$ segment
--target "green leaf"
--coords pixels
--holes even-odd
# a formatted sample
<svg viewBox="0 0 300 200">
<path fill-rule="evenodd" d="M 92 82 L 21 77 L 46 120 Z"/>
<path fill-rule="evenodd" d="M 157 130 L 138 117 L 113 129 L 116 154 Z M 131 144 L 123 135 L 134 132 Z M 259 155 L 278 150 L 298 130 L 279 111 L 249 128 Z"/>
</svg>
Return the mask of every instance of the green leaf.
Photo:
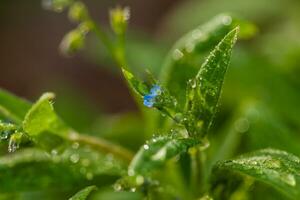
<svg viewBox="0 0 300 200">
<path fill-rule="evenodd" d="M 97 187 L 93 185 L 94 186 L 89 186 L 83 189 L 78 192 L 73 196 L 68 200 L 83 200 L 87 199 L 87 198 L 90 194 L 92 191 L 97 189 Z"/>
<path fill-rule="evenodd" d="M 134 76 L 131 72 L 128 71 L 123 68 L 122 67 L 122 71 L 125 78 L 129 84 L 129 86 L 141 96 L 142 96 L 146 95 L 149 91 L 149 89 L 147 85 L 136 78 Z"/>
<path fill-rule="evenodd" d="M 122 69 L 123 74 L 125 78 L 133 89 L 143 100 L 144 105 L 148 107 L 153 107 L 157 109 L 163 113 L 163 114 L 168 116 L 178 122 L 178 118 L 177 114 L 180 115 L 180 111 L 177 105 L 177 100 L 172 96 L 170 94 L 165 88 L 158 84 L 156 80 L 153 78 L 151 74 L 148 74 L 149 79 L 148 83 L 142 82 L 135 78 L 133 74 L 128 71 L 124 69 Z"/>
<path fill-rule="evenodd" d="M 170 136 L 158 136 L 160 137 L 155 137 L 149 142 L 143 145 L 134 158 L 131 163 L 128 171 L 129 175 L 144 174 L 150 173 L 151 171 L 161 167 L 165 164 L 166 161 L 186 151 L 191 147 L 196 145 L 200 143 L 199 141 L 192 138 L 174 138 Z"/>
<path fill-rule="evenodd" d="M 196 136 L 202 136 L 206 134 L 212 122 L 214 116 L 216 112 L 217 105 L 220 95 L 224 79 L 229 63 L 231 56 L 232 49 L 237 39 L 238 29 L 239 28 L 235 28 L 226 35 L 210 54 L 206 60 L 201 67 L 198 73 L 195 78 L 190 80 L 188 85 L 187 94 L 185 113 L 185 117 L 183 122 L 189 133 L 190 134 Z"/>
<path fill-rule="evenodd" d="M 18 128 L 15 124 L 9 123 L 3 123 L 0 119 L 0 140 L 7 139 L 8 139 L 10 135 L 14 133 Z"/>
<path fill-rule="evenodd" d="M 126 173 L 126 168 L 125 164 L 112 155 L 105 155 L 86 146 L 75 143 L 65 148 L 54 149 L 49 153 L 36 148 L 29 148 L 23 149 L 11 154 L 0 157 L 0 183 L 1 185 L 0 192 L 18 192 L 25 191 L 48 190 L 65 191 L 75 187 L 82 187 L 85 185 L 91 184 L 91 182 L 101 180 L 101 184 L 111 184 L 122 175 Z"/>
<path fill-rule="evenodd" d="M 206 55 L 211 48 L 218 44 L 219 41 L 231 30 L 239 24 L 238 20 L 226 14 L 222 14 L 217 16 L 207 23 L 191 31 L 182 37 L 174 46 L 168 54 L 164 62 L 161 72 L 160 81 L 167 87 L 171 94 L 175 96 L 179 104 L 183 106 L 185 101 L 185 96 L 186 82 L 190 79 L 194 77 L 200 67 L 199 63 L 203 62 Z"/>
<path fill-rule="evenodd" d="M 21 122 L 22 118 L 23 119 L 30 107 L 31 106 L 29 102 L 10 93 L 2 89 L 0 89 L 0 113 L 5 117 L 16 122 Z"/>
<path fill-rule="evenodd" d="M 212 180 L 213 184 L 212 190 L 217 189 L 218 181 L 230 172 L 236 175 L 246 175 L 251 177 L 256 180 L 261 181 L 273 187 L 278 190 L 284 194 L 288 197 L 295 200 L 300 198 L 300 159 L 297 157 L 284 151 L 273 149 L 264 149 L 243 155 L 233 160 L 221 161 L 216 164 L 213 171 L 213 176 Z M 222 194 L 222 192 L 218 194 Z"/>
<path fill-rule="evenodd" d="M 65 130 L 69 130 L 57 116 L 55 112 L 51 101 L 55 98 L 53 93 L 44 93 L 40 98 L 30 109 L 27 113 L 24 119 L 23 124 L 23 129 L 27 132 L 29 136 L 37 136 L 44 131 L 50 131 L 57 134 L 62 135 L 66 134 Z"/>
</svg>

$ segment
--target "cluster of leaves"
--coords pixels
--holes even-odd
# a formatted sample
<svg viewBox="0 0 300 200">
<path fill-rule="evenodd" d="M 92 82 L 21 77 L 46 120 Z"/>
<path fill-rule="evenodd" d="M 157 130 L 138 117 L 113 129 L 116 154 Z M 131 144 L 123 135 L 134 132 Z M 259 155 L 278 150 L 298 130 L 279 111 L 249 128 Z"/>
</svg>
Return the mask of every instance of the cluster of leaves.
<svg viewBox="0 0 300 200">
<path fill-rule="evenodd" d="M 159 131 L 157 135 L 152 134 L 134 155 L 130 150 L 104 139 L 84 134 L 80 134 L 66 124 L 55 112 L 53 107 L 54 93 L 45 93 L 33 104 L 0 89 L 0 132 L 1 140 L 8 140 L 8 150 L 14 154 L 3 155 L 0 159 L 0 181 L 3 185 L 0 189 L 4 193 L 34 190 L 46 191 L 50 189 L 68 195 L 75 189 L 89 185 L 72 196 L 73 200 L 84 200 L 94 191 L 93 199 L 119 199 L 115 194 L 121 194 L 124 199 L 248 199 L 254 196 L 249 193 L 255 186 L 278 191 L 278 198 L 299 199 L 300 158 L 284 151 L 270 148 L 254 151 L 229 160 L 222 160 L 236 146 L 235 142 L 240 133 L 248 131 L 250 121 L 262 126 L 264 120 L 271 122 L 266 131 L 285 133 L 286 129 L 275 117 L 254 103 L 241 108 L 238 117 L 227 135 L 226 139 L 219 144 L 211 159 L 207 159 L 210 155 L 208 137 L 213 128 L 226 72 L 229 66 L 233 47 L 238 37 L 247 39 L 255 34 L 255 25 L 226 14 L 220 15 L 183 36 L 170 51 L 161 68 L 161 73 L 158 79 L 149 73 L 146 81 L 142 81 L 131 72 L 125 57 L 125 33 L 129 16 L 129 9 L 119 7 L 110 11 L 111 27 L 115 35 L 114 39 L 110 38 L 102 28 L 92 20 L 84 4 L 76 0 L 45 0 L 42 5 L 55 11 L 61 11 L 68 9 L 70 19 L 78 24 L 77 28 L 66 35 L 61 44 L 62 50 L 67 53 L 73 53 L 83 47 L 86 34 L 91 31 L 95 33 L 120 68 L 130 91 L 138 104 L 146 126 L 150 128 L 154 121 L 151 131 Z M 102 188 L 114 184 L 115 193 L 111 191 L 105 192 Z M 284 138 L 280 133 L 281 141 L 290 142 L 290 138 Z M 291 146 L 297 151 L 299 146 L 291 142 Z M 262 112 L 263 116 L 258 117 L 257 108 Z M 258 134 L 261 129 L 257 128 L 252 135 Z M 20 146 L 24 147 L 17 151 Z"/>
</svg>

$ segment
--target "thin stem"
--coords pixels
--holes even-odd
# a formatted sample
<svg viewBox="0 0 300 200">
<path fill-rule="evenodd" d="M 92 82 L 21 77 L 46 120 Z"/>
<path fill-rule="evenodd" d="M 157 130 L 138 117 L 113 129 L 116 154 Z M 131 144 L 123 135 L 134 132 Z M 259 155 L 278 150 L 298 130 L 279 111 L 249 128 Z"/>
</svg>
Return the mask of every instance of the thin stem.
<svg viewBox="0 0 300 200">
<path fill-rule="evenodd" d="M 92 29 L 101 42 L 102 42 L 118 66 L 119 68 L 123 68 L 128 71 L 128 65 L 126 60 L 125 51 L 125 35 L 120 36 L 118 39 L 117 45 L 111 42 L 110 38 L 108 36 L 103 30 L 100 25 L 96 23 L 89 17 L 88 21 L 92 24 Z M 131 95 L 134 99 L 140 111 L 145 115 L 143 109 L 143 107 L 139 98 L 135 93 L 126 80 L 125 81 Z"/>
<path fill-rule="evenodd" d="M 133 153 L 127 149 L 123 147 L 100 138 L 87 135 L 83 134 L 80 134 L 76 132 L 72 131 L 68 136 L 67 139 L 72 142 L 77 142 L 83 144 L 85 144 L 93 148 L 102 152 L 110 153 L 121 159 L 127 163 L 130 163 L 133 157 Z"/>
<path fill-rule="evenodd" d="M 118 46 L 115 46 L 111 41 L 107 34 L 103 31 L 102 27 L 95 23 L 90 17 L 88 21 L 92 26 L 92 30 L 103 44 L 110 54 L 118 66 L 128 70 L 127 62 L 126 62 L 124 50 L 124 38 L 118 42 Z"/>
<path fill-rule="evenodd" d="M 191 148 L 189 152 L 190 153 L 191 161 L 191 175 L 190 184 L 195 196 L 198 196 L 204 189 L 205 188 L 203 180 L 204 170 L 204 164 L 205 154 L 203 150 L 201 150 L 198 146 L 194 146 L 196 147 Z M 201 188 L 198 187 L 201 186 Z"/>
<path fill-rule="evenodd" d="M 197 152 L 197 148 L 193 147 L 195 148 L 191 148 L 189 151 L 190 156 L 191 160 L 191 171 L 190 184 L 193 191 L 195 191 L 197 186 L 198 178 L 199 174 L 198 173 L 198 167 L 199 169 L 197 157 L 198 156 Z"/>
</svg>

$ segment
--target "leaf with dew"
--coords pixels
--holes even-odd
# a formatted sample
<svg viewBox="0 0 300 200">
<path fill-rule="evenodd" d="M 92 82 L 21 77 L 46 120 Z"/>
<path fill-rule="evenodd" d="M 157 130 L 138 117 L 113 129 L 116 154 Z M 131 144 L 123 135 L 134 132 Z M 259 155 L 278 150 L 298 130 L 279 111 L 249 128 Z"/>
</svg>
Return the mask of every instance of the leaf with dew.
<svg viewBox="0 0 300 200">
<path fill-rule="evenodd" d="M 264 183 L 273 187 L 290 198 L 295 200 L 300 198 L 300 159 L 292 154 L 279 150 L 269 148 L 257 151 L 243 155 L 235 159 L 223 161 L 218 162 L 214 167 L 213 171 L 212 182 L 212 191 L 217 190 L 219 184 L 221 181 L 223 185 L 226 179 L 230 179 L 231 175 L 240 175 L 249 176 L 256 180 Z M 226 187 L 222 187 L 223 191 L 214 192 L 212 193 L 220 195 L 216 199 L 222 198 L 222 195 L 225 195 L 226 191 Z"/>
</svg>

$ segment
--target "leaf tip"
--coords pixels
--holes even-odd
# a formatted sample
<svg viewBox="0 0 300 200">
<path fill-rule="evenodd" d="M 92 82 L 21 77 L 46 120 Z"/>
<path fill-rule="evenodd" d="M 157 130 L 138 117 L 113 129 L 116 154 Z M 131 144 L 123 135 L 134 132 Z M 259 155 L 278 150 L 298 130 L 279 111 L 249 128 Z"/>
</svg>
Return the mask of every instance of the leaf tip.
<svg viewBox="0 0 300 200">
<path fill-rule="evenodd" d="M 40 100 L 53 100 L 55 97 L 55 93 L 51 92 L 47 92 L 43 94 L 40 98 Z"/>
<path fill-rule="evenodd" d="M 121 70 L 122 68 L 122 72 L 123 74 L 126 79 L 130 79 L 133 78 L 133 75 L 128 71 L 122 67 Z"/>
</svg>

